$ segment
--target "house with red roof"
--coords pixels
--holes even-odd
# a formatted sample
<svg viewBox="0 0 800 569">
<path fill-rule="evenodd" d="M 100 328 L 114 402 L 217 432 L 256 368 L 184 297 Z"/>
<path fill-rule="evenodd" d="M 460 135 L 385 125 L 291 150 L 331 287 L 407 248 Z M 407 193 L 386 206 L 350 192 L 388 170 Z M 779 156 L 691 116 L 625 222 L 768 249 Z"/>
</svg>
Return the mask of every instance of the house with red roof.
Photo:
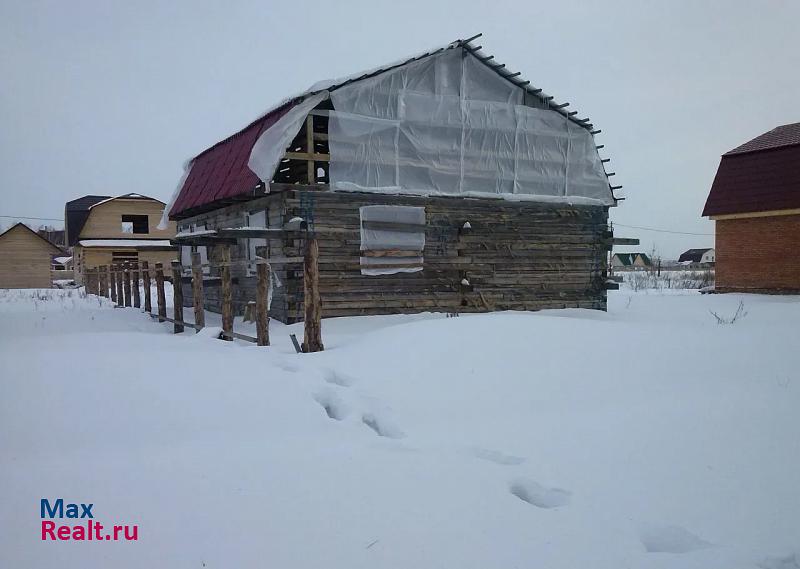
<svg viewBox="0 0 800 569">
<path fill-rule="evenodd" d="M 702 214 L 715 221 L 716 290 L 722 292 L 800 293 L 800 122 L 777 127 L 737 147 L 723 155 Z"/>
<path fill-rule="evenodd" d="M 607 212 L 619 202 L 599 152 L 596 126 L 482 51 L 474 36 L 348 77 L 318 82 L 304 92 L 286 98 L 256 120 L 192 158 L 167 210 L 169 219 L 176 222 L 183 265 L 189 265 L 192 251 L 212 265 L 222 259 L 222 246 L 231 248 L 234 306 L 245 307 L 256 292 L 255 260 L 301 255 L 311 235 L 318 243 L 323 317 L 434 311 L 463 312 L 574 307 L 605 309 L 607 256 L 612 244 Z M 303 270 L 289 264 L 274 264 L 269 315 L 284 322 L 303 320 Z M 219 311 L 219 278 L 212 266 L 204 284 L 206 308 Z M 307 233 L 287 231 L 299 222 Z"/>
</svg>

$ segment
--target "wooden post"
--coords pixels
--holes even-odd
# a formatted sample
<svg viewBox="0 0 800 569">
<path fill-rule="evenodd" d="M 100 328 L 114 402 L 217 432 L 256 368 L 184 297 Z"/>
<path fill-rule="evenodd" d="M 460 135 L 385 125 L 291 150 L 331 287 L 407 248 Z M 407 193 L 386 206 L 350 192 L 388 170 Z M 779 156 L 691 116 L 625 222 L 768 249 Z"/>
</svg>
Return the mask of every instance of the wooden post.
<svg viewBox="0 0 800 569">
<path fill-rule="evenodd" d="M 232 290 L 231 279 L 231 269 L 230 264 L 231 258 L 230 245 L 222 245 L 221 250 L 222 263 L 221 270 L 222 315 L 222 327 L 223 331 L 229 334 L 233 332 Z M 232 336 L 224 336 L 223 339 L 228 340 L 233 340 Z"/>
<path fill-rule="evenodd" d="M 124 303 L 124 307 L 132 307 L 131 296 L 131 276 L 129 264 L 125 264 L 123 268 L 123 281 Z"/>
<path fill-rule="evenodd" d="M 316 238 L 309 237 L 304 260 L 304 307 L 305 311 L 304 322 L 304 336 L 303 351 L 307 353 L 325 350 L 321 338 L 321 303 L 319 289 L 319 269 L 318 265 L 319 247 Z"/>
<path fill-rule="evenodd" d="M 172 261 L 173 291 L 174 317 L 174 333 L 181 333 L 184 331 L 183 318 L 183 294 L 181 280 L 182 267 L 179 261 Z"/>
<path fill-rule="evenodd" d="M 316 172 L 315 163 L 312 157 L 315 153 L 313 134 L 313 116 L 308 114 L 306 121 L 306 141 L 307 151 L 309 158 L 307 162 L 307 174 L 308 184 L 315 184 L 316 180 Z"/>
<path fill-rule="evenodd" d="M 116 288 L 117 298 L 116 300 L 117 306 L 123 306 L 124 304 L 123 281 L 122 283 L 123 277 L 122 266 L 117 264 L 116 269 Z"/>
<path fill-rule="evenodd" d="M 193 300 L 194 313 L 195 317 L 196 330 L 197 332 L 205 326 L 204 309 L 203 275 L 202 270 L 200 252 L 194 252 L 191 254 L 192 270 L 192 278 Z"/>
<path fill-rule="evenodd" d="M 97 296 L 101 295 L 100 272 L 100 267 L 95 267 L 94 272 L 95 276 L 95 280 L 93 283 L 93 288 Z"/>
<path fill-rule="evenodd" d="M 112 264 L 110 267 L 109 275 L 110 295 L 111 300 L 116 304 L 117 299 L 116 276 L 116 266 Z"/>
<path fill-rule="evenodd" d="M 140 279 L 139 266 L 138 262 L 133 266 L 132 277 L 133 306 L 137 308 L 141 308 L 140 287 Z"/>
<path fill-rule="evenodd" d="M 152 312 L 151 294 L 151 285 L 149 269 L 149 265 L 148 261 L 143 261 L 142 264 L 143 281 L 144 295 L 144 308 L 145 312 L 150 313 Z"/>
<path fill-rule="evenodd" d="M 270 266 L 264 262 L 257 264 L 257 283 L 256 306 L 256 319 L 257 341 L 257 346 L 269 346 L 269 332 L 268 297 L 270 288 L 271 274 Z"/>
<path fill-rule="evenodd" d="M 106 281 L 106 265 L 102 265 L 98 267 L 98 284 L 99 294 L 104 297 L 108 295 L 108 287 Z"/>
<path fill-rule="evenodd" d="M 163 267 L 161 263 L 155 263 L 157 294 L 158 312 L 159 322 L 164 322 L 166 317 L 166 305 L 164 285 L 164 278 Z"/>
</svg>

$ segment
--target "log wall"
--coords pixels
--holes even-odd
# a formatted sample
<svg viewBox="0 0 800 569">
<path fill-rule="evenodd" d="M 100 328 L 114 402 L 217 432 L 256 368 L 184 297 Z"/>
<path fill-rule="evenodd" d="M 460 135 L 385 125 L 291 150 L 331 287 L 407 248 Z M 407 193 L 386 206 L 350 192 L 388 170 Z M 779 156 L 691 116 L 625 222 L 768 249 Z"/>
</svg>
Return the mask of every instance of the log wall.
<svg viewBox="0 0 800 569">
<path fill-rule="evenodd" d="M 315 233 L 319 246 L 319 287 L 324 317 L 422 312 L 426 311 L 475 312 L 575 307 L 605 310 L 606 306 L 606 261 L 611 242 L 607 230 L 608 209 L 604 207 L 453 197 L 434 198 L 305 190 L 286 191 L 184 220 L 180 223 L 205 222 L 208 228 L 234 227 L 244 211 L 268 208 L 271 228 L 301 216 Z M 421 272 L 374 276 L 360 274 L 360 206 L 374 204 L 424 206 L 426 213 L 424 268 Z M 304 320 L 302 266 L 275 267 L 280 287 L 274 286 L 270 316 L 289 323 Z M 302 256 L 306 242 L 301 234 L 290 234 L 282 239 L 270 240 L 271 255 Z M 240 315 L 246 302 L 255 298 L 256 279 L 241 272 L 235 275 L 234 300 Z M 212 274 L 206 300 L 208 309 L 219 311 L 219 287 L 214 288 Z M 231 251 L 234 259 L 244 258 L 247 250 L 246 239 Z M 462 228 L 469 221 L 470 231 Z"/>
</svg>

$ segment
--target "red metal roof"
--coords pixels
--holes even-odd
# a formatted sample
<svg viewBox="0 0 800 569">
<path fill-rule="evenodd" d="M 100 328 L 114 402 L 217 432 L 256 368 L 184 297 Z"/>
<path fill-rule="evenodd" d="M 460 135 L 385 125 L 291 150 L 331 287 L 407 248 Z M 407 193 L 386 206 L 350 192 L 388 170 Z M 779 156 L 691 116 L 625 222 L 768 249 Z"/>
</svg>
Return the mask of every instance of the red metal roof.
<svg viewBox="0 0 800 569">
<path fill-rule="evenodd" d="M 278 121 L 296 102 L 290 101 L 266 114 L 235 134 L 217 143 L 193 159 L 191 169 L 169 214 L 170 216 L 185 215 L 190 210 L 195 210 L 213 202 L 248 193 L 254 189 L 261 181 L 247 166 L 252 148 L 261 133 Z"/>
<path fill-rule="evenodd" d="M 765 149 L 733 152 L 723 155 L 702 215 L 707 216 L 800 208 L 800 142 L 791 145 L 783 144 Z"/>
<path fill-rule="evenodd" d="M 741 153 L 793 145 L 800 144 L 800 122 L 779 126 L 729 151 L 726 155 Z"/>
</svg>

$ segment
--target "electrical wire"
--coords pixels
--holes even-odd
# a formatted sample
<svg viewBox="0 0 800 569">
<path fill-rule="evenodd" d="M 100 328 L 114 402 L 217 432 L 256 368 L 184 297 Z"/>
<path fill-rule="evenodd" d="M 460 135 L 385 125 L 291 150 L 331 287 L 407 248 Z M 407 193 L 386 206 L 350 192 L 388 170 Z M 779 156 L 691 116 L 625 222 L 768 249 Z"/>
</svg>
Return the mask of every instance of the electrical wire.
<svg viewBox="0 0 800 569">
<path fill-rule="evenodd" d="M 0 218 L 21 219 L 33 220 L 50 221 L 59 221 L 64 222 L 63 218 L 52 218 L 32 217 L 20 216 L 0 215 Z"/>
<path fill-rule="evenodd" d="M 663 229 L 647 227 L 640 226 L 628 225 L 617 223 L 613 223 L 614 226 L 643 230 L 663 233 L 684 235 L 705 236 L 714 236 L 714 233 L 704 233 L 686 232 Z"/>
</svg>

